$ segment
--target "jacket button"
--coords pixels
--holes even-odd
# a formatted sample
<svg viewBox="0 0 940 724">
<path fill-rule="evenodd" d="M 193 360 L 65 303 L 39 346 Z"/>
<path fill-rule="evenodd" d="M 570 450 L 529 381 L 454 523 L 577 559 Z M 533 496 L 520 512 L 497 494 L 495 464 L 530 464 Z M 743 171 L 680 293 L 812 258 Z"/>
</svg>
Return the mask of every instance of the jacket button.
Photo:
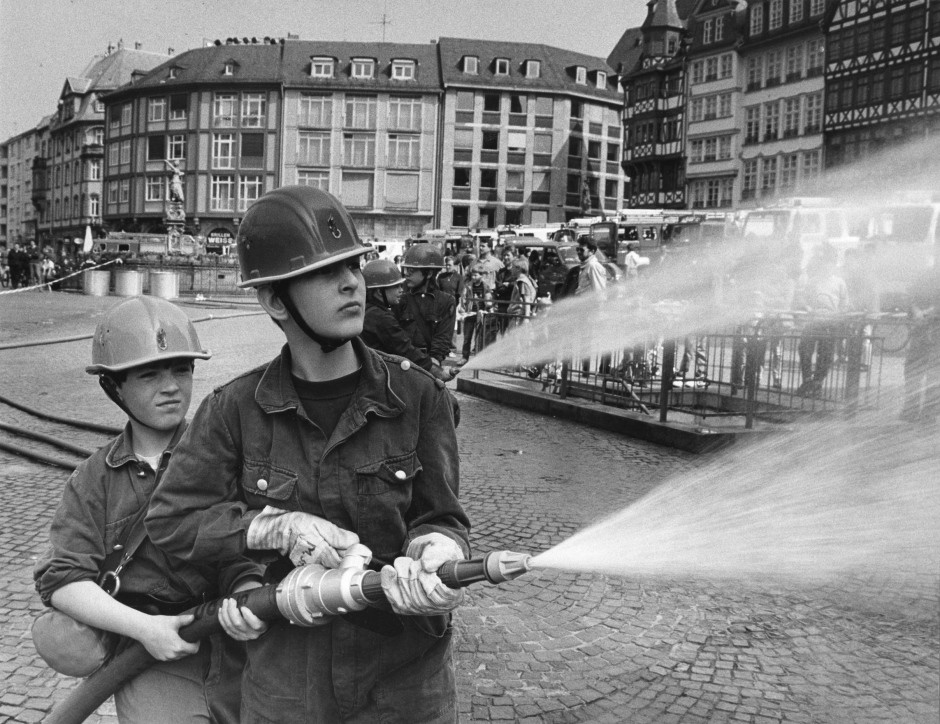
<svg viewBox="0 0 940 724">
<path fill-rule="evenodd" d="M 145 477 L 146 475 L 146 471 L 145 473 L 144 469 L 140 468 L 137 473 L 138 477 Z"/>
<path fill-rule="evenodd" d="M 268 487 L 268 482 L 263 478 L 258 480 L 257 484 L 257 488 L 262 491 L 266 491 Z"/>
<path fill-rule="evenodd" d="M 404 359 L 400 364 L 402 370 L 406 371 L 410 369 L 411 365 L 411 364 L 410 360 Z"/>
<path fill-rule="evenodd" d="M 399 480 L 405 480 L 407 476 L 406 472 L 403 470 L 399 470 L 394 473 L 395 477 Z"/>
<path fill-rule="evenodd" d="M 123 545 L 118 543 L 114 545 L 113 550 L 118 551 L 122 550 L 124 546 Z"/>
</svg>

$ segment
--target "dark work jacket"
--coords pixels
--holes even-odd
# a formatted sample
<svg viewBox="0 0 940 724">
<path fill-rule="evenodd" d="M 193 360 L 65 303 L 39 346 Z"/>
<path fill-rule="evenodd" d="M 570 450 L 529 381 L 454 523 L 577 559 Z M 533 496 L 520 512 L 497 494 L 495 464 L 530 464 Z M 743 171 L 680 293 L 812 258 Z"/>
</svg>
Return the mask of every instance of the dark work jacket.
<svg viewBox="0 0 940 724">
<path fill-rule="evenodd" d="M 430 371 L 432 364 L 431 358 L 426 351 L 415 347 L 411 339 L 405 332 L 398 319 L 390 309 L 371 301 L 367 300 L 364 318 L 363 330 L 360 336 L 363 342 L 373 349 L 407 358 L 422 368 Z"/>
<path fill-rule="evenodd" d="M 435 281 L 431 280 L 422 291 L 404 291 L 398 305 L 398 317 L 404 330 L 411 338 L 414 345 L 419 348 L 424 348 L 431 357 L 441 362 L 446 359 L 451 350 L 456 323 L 456 302 L 453 296 L 437 287 Z"/>
<path fill-rule="evenodd" d="M 213 562 L 246 553 L 247 529 L 259 511 L 267 505 L 319 515 L 342 528 L 356 532 L 380 565 L 403 555 L 412 539 L 433 532 L 449 536 L 469 555 L 469 522 L 458 499 L 459 469 L 451 399 L 443 384 L 407 360 L 368 349 L 358 338 L 351 341 L 361 365 L 359 383 L 328 441 L 305 413 L 292 381 L 290 350 L 286 345 L 276 359 L 218 388 L 203 400 L 154 494 L 146 525 L 156 544 L 185 561 Z M 301 683 L 313 658 L 328 656 L 333 693 L 345 714 L 365 706 L 376 683 L 406 674 L 449 629 L 449 617 L 399 616 L 404 631 L 393 637 L 374 636 L 338 615 L 325 625 L 305 629 L 279 622 L 247 648 L 252 684 L 301 705 L 307 689 Z M 327 633 L 331 642 L 325 654 L 317 642 Z"/>
</svg>

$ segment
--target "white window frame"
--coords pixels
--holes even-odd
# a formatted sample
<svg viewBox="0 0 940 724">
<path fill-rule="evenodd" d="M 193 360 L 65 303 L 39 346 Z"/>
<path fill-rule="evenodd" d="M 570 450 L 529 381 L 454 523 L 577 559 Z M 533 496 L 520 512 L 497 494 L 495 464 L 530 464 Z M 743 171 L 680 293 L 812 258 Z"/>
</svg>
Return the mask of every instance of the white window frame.
<svg viewBox="0 0 940 724">
<path fill-rule="evenodd" d="M 703 82 L 704 82 L 704 61 L 698 60 L 691 63 L 691 81 L 694 86 Z"/>
<path fill-rule="evenodd" d="M 826 0 L 811 0 L 810 5 L 810 17 L 823 14 L 825 8 Z"/>
<path fill-rule="evenodd" d="M 494 74 L 498 76 L 506 76 L 510 75 L 510 60 L 507 58 L 495 58 L 494 63 Z"/>
<path fill-rule="evenodd" d="M 166 120 L 167 116 L 167 98 L 165 97 L 152 97 L 147 99 L 148 111 L 148 122 L 161 122 Z"/>
<path fill-rule="evenodd" d="M 297 172 L 297 183 L 300 185 L 310 186 L 314 188 L 318 188 L 325 191 L 329 191 L 329 171 L 309 169 L 301 169 L 299 168 Z"/>
<path fill-rule="evenodd" d="M 375 72 L 376 60 L 369 58 L 352 58 L 351 63 L 350 76 L 355 79 L 366 80 L 375 78 Z"/>
<path fill-rule="evenodd" d="M 297 160 L 298 165 L 311 166 L 329 167 L 331 156 L 331 133 L 327 131 L 300 131 L 298 135 Z"/>
<path fill-rule="evenodd" d="M 714 19 L 709 18 L 709 19 L 704 20 L 703 25 L 702 41 L 704 45 L 711 44 L 714 40 Z"/>
<path fill-rule="evenodd" d="M 376 138 L 374 134 L 362 133 L 345 133 L 343 137 L 343 163 L 344 167 L 362 169 L 375 167 Z"/>
<path fill-rule="evenodd" d="M 311 127 L 328 128 L 332 126 L 332 119 L 333 99 L 331 95 L 302 93 L 298 100 L 298 125 L 304 127 Z"/>
<path fill-rule="evenodd" d="M 789 10 L 789 22 L 792 24 L 803 20 L 803 2 L 792 2 L 791 0 Z"/>
<path fill-rule="evenodd" d="M 148 175 L 145 181 L 145 201 L 152 202 L 163 200 L 164 187 L 167 183 L 166 176 Z"/>
<path fill-rule="evenodd" d="M 235 211 L 235 177 L 232 175 L 212 175 L 210 186 L 210 210 L 215 211 Z"/>
<path fill-rule="evenodd" d="M 234 71 L 235 65 L 233 62 L 229 61 L 224 64 L 223 69 L 223 75 L 230 76 L 234 75 Z"/>
<path fill-rule="evenodd" d="M 377 100 L 375 96 L 348 95 L 345 100 L 344 127 L 358 129 L 376 129 Z"/>
<path fill-rule="evenodd" d="M 719 58 L 719 78 L 723 79 L 732 77 L 734 71 L 733 54 L 729 53 L 724 53 Z"/>
<path fill-rule="evenodd" d="M 391 70 L 391 79 L 398 81 L 411 81 L 415 79 L 416 62 L 414 60 L 401 59 L 392 61 Z"/>
<path fill-rule="evenodd" d="M 214 133 L 212 141 L 212 169 L 229 170 L 236 168 L 236 133 Z"/>
<path fill-rule="evenodd" d="M 768 29 L 771 31 L 779 29 L 783 24 L 783 0 L 770 0 L 768 16 Z"/>
<path fill-rule="evenodd" d="M 423 104 L 421 98 L 405 96 L 389 96 L 387 125 L 390 130 L 403 130 L 420 131 L 422 127 L 422 116 Z"/>
<path fill-rule="evenodd" d="M 125 165 L 130 164 L 131 160 L 131 142 L 129 139 L 121 142 L 120 147 L 120 161 L 121 165 Z"/>
<path fill-rule="evenodd" d="M 240 125 L 244 128 L 263 128 L 266 116 L 266 93 L 244 93 L 241 98 L 240 107 Z"/>
<path fill-rule="evenodd" d="M 526 61 L 525 72 L 525 78 L 537 78 L 541 77 L 541 61 L 530 59 Z"/>
<path fill-rule="evenodd" d="M 100 196 L 97 194 L 91 194 L 88 198 L 88 207 L 89 217 L 98 218 L 101 216 L 101 211 Z"/>
<path fill-rule="evenodd" d="M 607 82 L 607 73 L 603 71 L 597 71 L 596 76 L 596 86 L 598 89 L 605 90 Z"/>
<path fill-rule="evenodd" d="M 388 168 L 403 169 L 415 169 L 420 168 L 420 156 L 421 147 L 419 134 L 388 133 L 386 164 Z"/>
<path fill-rule="evenodd" d="M 719 16 L 714 19 L 714 38 L 715 42 L 719 42 L 723 39 L 724 25 L 725 16 Z"/>
<path fill-rule="evenodd" d="M 587 72 L 586 67 L 582 66 L 576 66 L 575 71 L 575 82 L 580 85 L 587 85 Z"/>
<path fill-rule="evenodd" d="M 167 155 L 170 160 L 184 160 L 186 157 L 186 138 L 185 134 L 173 134 L 168 137 L 167 148 Z"/>
<path fill-rule="evenodd" d="M 129 195 L 130 179 L 121 179 L 119 182 L 119 203 L 129 203 Z"/>
<path fill-rule="evenodd" d="M 755 4 L 750 6 L 749 31 L 749 35 L 759 35 L 763 30 L 764 9 L 763 5 Z"/>
<path fill-rule="evenodd" d="M 102 168 L 101 159 L 90 159 L 88 168 L 89 180 L 97 181 L 102 179 L 101 171 L 102 173 Z"/>
<path fill-rule="evenodd" d="M 130 103 L 122 105 L 121 112 L 121 123 L 120 123 L 122 130 L 126 128 L 130 128 L 132 120 L 132 107 Z"/>
<path fill-rule="evenodd" d="M 213 100 L 213 126 L 219 128 L 231 128 L 235 127 L 236 114 L 238 109 L 238 95 L 235 93 L 215 93 Z"/>
<path fill-rule="evenodd" d="M 479 75 L 479 58 L 476 56 L 468 56 L 463 56 L 462 71 L 465 74 Z"/>
<path fill-rule="evenodd" d="M 335 59 L 331 57 L 321 56 L 311 56 L 310 76 L 316 78 L 333 78 L 335 71 Z"/>
<path fill-rule="evenodd" d="M 239 211 L 244 211 L 248 209 L 252 203 L 258 199 L 263 192 L 263 177 L 259 174 L 251 174 L 249 175 L 240 175 L 238 183 L 238 200 L 237 207 Z"/>
</svg>

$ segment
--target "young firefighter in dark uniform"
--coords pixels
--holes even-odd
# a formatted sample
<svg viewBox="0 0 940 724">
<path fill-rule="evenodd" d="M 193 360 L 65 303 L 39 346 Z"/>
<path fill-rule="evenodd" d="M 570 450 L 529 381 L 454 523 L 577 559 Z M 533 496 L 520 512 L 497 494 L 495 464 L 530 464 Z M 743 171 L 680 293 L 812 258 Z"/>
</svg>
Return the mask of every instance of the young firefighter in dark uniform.
<svg viewBox="0 0 940 724">
<path fill-rule="evenodd" d="M 425 349 L 416 348 L 408 334 L 406 334 L 393 311 L 398 303 L 402 293 L 403 278 L 397 266 L 387 259 L 377 259 L 366 263 L 362 272 L 366 287 L 366 306 L 361 340 L 368 346 L 380 351 L 404 357 L 441 380 L 448 381 L 454 376 L 450 371 L 435 363 Z"/>
<path fill-rule="evenodd" d="M 440 366 L 450 353 L 456 322 L 456 301 L 453 295 L 440 289 L 437 284 L 436 276 L 443 267 L 443 254 L 431 243 L 416 243 L 407 249 L 402 260 L 402 271 L 405 281 L 405 291 L 399 303 L 398 316 L 405 331 L 410 335 L 415 346 L 425 349 L 434 362 Z"/>
<path fill-rule="evenodd" d="M 159 662 L 115 693 L 120 723 L 238 722 L 244 645 L 220 634 L 201 644 L 190 644 L 178 636 L 179 628 L 193 619 L 179 614 L 224 592 L 245 590 L 261 585 L 262 567 L 237 553 L 211 566 L 197 566 L 169 558 L 142 534 L 147 502 L 183 431 L 191 397 L 194 359 L 209 359 L 185 313 L 166 300 L 137 296 L 112 307 L 97 326 L 92 347 L 92 365 L 85 370 L 98 376 L 106 394 L 128 414 L 128 423 L 120 435 L 77 467 L 67 483 L 50 529 L 51 553 L 35 567 L 35 584 L 44 602 L 84 623 L 140 641 Z M 132 548 L 113 599 L 96 581 L 112 550 Z"/>
<path fill-rule="evenodd" d="M 275 359 L 219 388 L 202 403 L 155 494 L 146 524 L 156 543 L 185 561 L 214 562 L 252 550 L 275 562 L 267 569 L 272 580 L 283 576 L 291 566 L 312 562 L 336 568 L 350 547 L 368 546 L 392 609 L 328 618 L 324 625 L 303 628 L 280 622 L 248 644 L 248 662 L 243 679 L 242 722 L 454 722 L 457 718 L 449 613 L 462 601 L 462 593 L 445 587 L 434 572 L 446 561 L 467 558 L 469 523 L 458 499 L 458 458 L 451 400 L 443 383 L 409 361 L 372 350 L 360 342 L 366 294 L 358 259 L 366 252 L 347 212 L 331 194 L 308 187 L 294 186 L 270 191 L 249 207 L 238 230 L 237 245 L 243 286 L 255 287 L 261 305 L 284 332 L 287 342 Z"/>
</svg>

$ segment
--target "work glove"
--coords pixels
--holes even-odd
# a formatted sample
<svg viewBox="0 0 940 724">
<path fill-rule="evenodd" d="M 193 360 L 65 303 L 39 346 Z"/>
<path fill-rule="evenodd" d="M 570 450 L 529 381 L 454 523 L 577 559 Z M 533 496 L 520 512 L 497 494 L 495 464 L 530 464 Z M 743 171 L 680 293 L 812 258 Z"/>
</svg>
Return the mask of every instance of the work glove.
<svg viewBox="0 0 940 724">
<path fill-rule="evenodd" d="M 394 566 L 384 566 L 381 572 L 382 588 L 395 613 L 406 615 L 431 615 L 448 613 L 463 602 L 465 592 L 461 589 L 451 589 L 443 584 L 436 572 L 445 562 L 464 559 L 463 550 L 454 540 L 440 533 L 431 533 L 414 539 L 409 545 L 405 556 L 395 559 Z"/>
<path fill-rule="evenodd" d="M 436 364 L 432 364 L 430 371 L 433 376 L 446 383 L 455 378 L 459 372 L 459 368 L 451 367 L 445 367 Z"/>
<path fill-rule="evenodd" d="M 247 547 L 254 550 L 276 549 L 283 555 L 288 555 L 296 567 L 316 563 L 326 568 L 336 568 L 350 546 L 360 543 L 357 534 L 340 528 L 325 519 L 305 512 L 281 510 L 267 505 L 250 525 L 247 534 Z"/>
</svg>

